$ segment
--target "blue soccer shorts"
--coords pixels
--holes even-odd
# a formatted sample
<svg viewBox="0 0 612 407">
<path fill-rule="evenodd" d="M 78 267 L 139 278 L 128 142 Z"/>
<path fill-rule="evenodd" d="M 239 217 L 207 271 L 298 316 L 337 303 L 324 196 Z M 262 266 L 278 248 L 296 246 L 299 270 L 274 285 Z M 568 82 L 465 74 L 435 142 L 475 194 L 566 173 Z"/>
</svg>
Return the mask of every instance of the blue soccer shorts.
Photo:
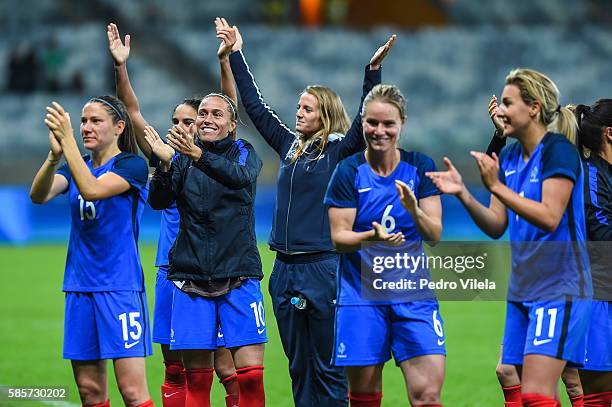
<svg viewBox="0 0 612 407">
<path fill-rule="evenodd" d="M 583 370 L 606 371 L 612 371 L 612 302 L 608 301 L 593 301 L 591 321 L 587 335 L 586 356 Z"/>
<path fill-rule="evenodd" d="M 336 310 L 335 343 L 333 362 L 335 366 L 364 366 L 381 364 L 389 360 L 392 353 L 397 365 L 409 359 L 419 356 L 439 354 L 445 356 L 445 340 L 443 320 L 440 315 L 437 300 L 424 300 L 390 305 L 339 305 Z"/>
<path fill-rule="evenodd" d="M 231 348 L 267 342 L 264 306 L 259 280 L 252 278 L 243 281 L 241 286 L 222 296 L 211 298 L 207 298 L 197 295 L 188 294 L 176 289 L 173 296 L 170 350 L 194 349 L 215 350 L 220 346 L 221 339 L 226 347 Z"/>
<path fill-rule="evenodd" d="M 570 366 L 579 367 L 583 365 L 585 357 L 586 335 L 591 315 L 591 300 L 579 299 L 570 297 L 565 300 L 547 301 L 507 302 L 506 320 L 503 343 L 502 364 L 522 365 L 524 356 L 531 354 L 543 355 L 567 361 Z"/>
<path fill-rule="evenodd" d="M 178 290 L 173 281 L 167 279 L 168 266 L 161 266 L 158 270 L 156 278 L 155 293 L 154 318 L 153 329 L 153 342 L 165 345 L 170 345 L 172 309 L 174 291 Z M 225 346 L 222 332 L 219 331 L 217 339 L 217 346 L 221 347 Z"/>
<path fill-rule="evenodd" d="M 92 360 L 111 359 L 131 357 L 145 357 L 151 355 L 151 337 L 146 296 L 145 292 L 127 291 L 113 291 L 111 292 L 92 292 L 88 293 L 70 292 L 65 293 L 65 313 L 63 358 L 73 360 Z"/>
</svg>

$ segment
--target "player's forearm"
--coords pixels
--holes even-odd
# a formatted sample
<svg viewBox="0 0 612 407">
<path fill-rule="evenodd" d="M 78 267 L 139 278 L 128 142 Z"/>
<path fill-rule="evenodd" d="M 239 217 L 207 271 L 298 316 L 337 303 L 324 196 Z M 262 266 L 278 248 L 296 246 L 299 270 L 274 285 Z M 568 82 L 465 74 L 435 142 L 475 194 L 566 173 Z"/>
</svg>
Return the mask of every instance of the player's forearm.
<svg viewBox="0 0 612 407">
<path fill-rule="evenodd" d="M 466 188 L 461 194 L 457 195 L 458 198 L 468 212 L 471 218 L 480 229 L 489 236 L 496 239 L 500 237 L 504 233 L 506 226 L 506 221 L 498 216 L 492 209 L 481 204 Z"/>
<path fill-rule="evenodd" d="M 93 201 L 98 199 L 97 188 L 97 180 L 90 171 L 80 154 L 76 141 L 73 137 L 70 137 L 61 141 L 62 148 L 72 177 L 83 199 L 89 201 Z"/>
<path fill-rule="evenodd" d="M 237 95 L 234 77 L 229 62 L 229 57 L 225 56 L 219 60 L 220 64 L 221 74 L 221 89 L 222 93 L 228 96 L 235 104 L 237 107 Z"/>
<path fill-rule="evenodd" d="M 418 207 L 416 213 L 412 216 L 416 226 L 417 230 L 424 241 L 426 241 L 433 245 L 437 244 L 441 240 L 442 230 L 442 223 L 440 219 L 435 219 L 429 215 L 419 208 Z"/>
<path fill-rule="evenodd" d="M 515 212 L 519 216 L 535 226 L 548 232 L 553 232 L 559 224 L 562 216 L 555 215 L 545 204 L 521 196 L 516 193 L 503 184 L 500 183 L 491 189 L 491 193 L 495 195 L 502 203 Z"/>
<path fill-rule="evenodd" d="M 363 232 L 357 232 L 350 230 L 343 230 L 334 232 L 332 229 L 331 239 L 337 251 L 342 253 L 349 252 L 354 252 L 360 250 L 363 243 L 372 239 L 376 235 L 374 230 Z"/>
<path fill-rule="evenodd" d="M 48 157 L 38 171 L 33 180 L 30 192 L 30 198 L 33 203 L 40 204 L 47 202 L 50 191 L 52 186 L 56 168 L 61 158 L 56 158 L 52 157 L 50 152 Z"/>
<path fill-rule="evenodd" d="M 119 65 L 115 65 L 115 80 L 117 97 L 125 104 L 133 126 L 136 139 L 139 148 L 146 157 L 150 158 L 152 151 L 150 145 L 146 142 L 144 129 L 148 124 L 140 112 L 138 100 L 132 87 L 129 78 L 126 63 Z"/>
</svg>

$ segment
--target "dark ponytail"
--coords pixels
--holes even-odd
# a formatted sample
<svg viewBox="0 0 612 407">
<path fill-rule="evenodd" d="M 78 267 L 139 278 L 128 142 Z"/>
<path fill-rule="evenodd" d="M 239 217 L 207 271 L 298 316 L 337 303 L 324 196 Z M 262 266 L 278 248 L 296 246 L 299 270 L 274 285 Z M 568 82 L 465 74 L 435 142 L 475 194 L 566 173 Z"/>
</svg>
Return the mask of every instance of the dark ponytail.
<svg viewBox="0 0 612 407">
<path fill-rule="evenodd" d="M 581 104 L 577 105 L 574 112 L 578 123 L 577 146 L 581 152 L 585 157 L 591 154 L 600 154 L 603 144 L 603 127 L 612 127 L 612 99 L 600 99 L 591 106 Z"/>
</svg>

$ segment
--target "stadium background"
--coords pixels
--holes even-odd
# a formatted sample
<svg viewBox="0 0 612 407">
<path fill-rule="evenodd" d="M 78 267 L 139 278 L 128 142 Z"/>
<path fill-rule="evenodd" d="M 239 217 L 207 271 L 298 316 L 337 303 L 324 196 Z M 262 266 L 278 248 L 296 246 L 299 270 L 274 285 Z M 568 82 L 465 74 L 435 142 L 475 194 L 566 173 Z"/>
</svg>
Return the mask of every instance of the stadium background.
<svg viewBox="0 0 612 407">
<path fill-rule="evenodd" d="M 213 19 L 219 15 L 238 25 L 245 40 L 244 52 L 265 99 L 291 127 L 294 122 L 294 107 L 300 91 L 306 84 L 321 83 L 338 91 L 350 115 L 355 115 L 361 90 L 362 69 L 376 48 L 395 32 L 399 38 L 384 63 L 383 82 L 397 84 L 408 98 L 408 121 L 401 138 L 402 147 L 427 153 L 441 166 L 444 154 L 452 158 L 482 199 L 487 199 L 467 151 L 485 149 L 492 131 L 486 108 L 491 94 L 500 95 L 506 73 L 516 66 L 532 67 L 548 74 L 562 90 L 562 103 L 590 103 L 600 97 L 611 97 L 612 3 L 608 0 L 317 0 L 232 0 L 228 1 L 160 0 L 0 0 L 0 231 L 0 385 L 69 385 L 71 404 L 79 403 L 68 362 L 61 360 L 63 299 L 61 284 L 69 227 L 68 207 L 64 196 L 44 206 L 31 205 L 28 196 L 29 184 L 48 150 L 47 132 L 43 122 L 44 108 L 52 99 L 61 102 L 76 119 L 84 102 L 92 95 L 114 93 L 112 62 L 107 49 L 106 22 L 117 21 L 121 34 L 132 34 L 132 52 L 127 66 L 144 115 L 162 134 L 169 126 L 171 110 L 182 98 L 219 89 L 219 77 Z M 443 391 L 444 406 L 487 407 L 503 403 L 494 372 L 503 324 L 504 304 L 499 302 L 443 302 L 442 307 L 448 339 L 447 377 Z M 266 276 L 270 273 L 273 256 L 265 245 L 275 197 L 275 180 L 278 159 L 242 114 L 239 136 L 251 141 L 266 163 L 259 179 L 256 213 L 257 230 Z M 269 406 L 291 406 L 289 377 L 269 302 L 266 307 L 270 341 L 266 351 L 266 387 Z M 444 239 L 479 240 L 486 237 L 473 226 L 456 200 L 444 198 Z M 155 246 L 160 216 L 148 208 L 142 221 L 141 248 L 150 302 L 153 298 Z M 405 404 L 406 397 L 401 374 L 389 362 L 385 375 L 383 406 Z M 148 380 L 155 403 L 161 406 L 158 389 L 163 377 L 158 348 L 148 363 Z M 13 402 L 0 395 L 0 406 L 44 405 L 37 402 Z M 122 404 L 110 375 L 112 404 Z M 215 385 L 214 405 L 223 405 L 220 385 Z"/>
</svg>

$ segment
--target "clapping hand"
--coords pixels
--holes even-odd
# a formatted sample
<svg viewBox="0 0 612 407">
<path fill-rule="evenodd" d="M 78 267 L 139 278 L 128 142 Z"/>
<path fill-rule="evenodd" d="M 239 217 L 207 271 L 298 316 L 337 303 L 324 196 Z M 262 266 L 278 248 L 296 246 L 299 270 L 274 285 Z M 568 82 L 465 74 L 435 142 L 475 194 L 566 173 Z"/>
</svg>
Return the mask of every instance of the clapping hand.
<svg viewBox="0 0 612 407">
<path fill-rule="evenodd" d="M 169 164 L 172 160 L 175 154 L 175 150 L 170 146 L 163 142 L 156 130 L 151 126 L 144 127 L 145 139 L 150 146 L 153 152 L 160 160 L 166 164 Z"/>
<path fill-rule="evenodd" d="M 241 50 L 243 45 L 243 40 L 237 27 L 229 25 L 225 18 L 221 18 L 217 17 L 215 20 L 216 35 L 221 41 L 217 54 L 220 59 L 224 58 L 232 52 L 235 52 Z"/>
<path fill-rule="evenodd" d="M 430 178 L 436 187 L 443 193 L 453 195 L 458 195 L 466 189 L 461 176 L 448 157 L 444 157 L 444 163 L 447 168 L 447 171 L 426 172 L 425 175 Z"/>
<path fill-rule="evenodd" d="M 72 137 L 74 137 L 69 115 L 58 102 L 52 102 L 52 106 L 46 106 L 47 113 L 44 121 L 58 143 L 59 145 L 63 141 Z"/>
<path fill-rule="evenodd" d="M 393 233 L 388 233 L 386 229 L 381 225 L 377 222 L 372 222 L 373 229 L 375 234 L 372 240 L 384 242 L 390 245 L 394 246 L 398 246 L 402 245 L 405 241 L 405 237 L 404 237 L 403 233 L 399 232 Z"/>
<path fill-rule="evenodd" d="M 171 128 L 167 137 L 168 144 L 174 149 L 182 154 L 190 157 L 193 161 L 197 161 L 201 156 L 202 152 L 201 148 L 196 145 L 194 140 L 195 132 L 195 125 L 191 124 L 189 127 L 189 131 L 187 132 L 180 126 L 176 125 Z"/>
</svg>

